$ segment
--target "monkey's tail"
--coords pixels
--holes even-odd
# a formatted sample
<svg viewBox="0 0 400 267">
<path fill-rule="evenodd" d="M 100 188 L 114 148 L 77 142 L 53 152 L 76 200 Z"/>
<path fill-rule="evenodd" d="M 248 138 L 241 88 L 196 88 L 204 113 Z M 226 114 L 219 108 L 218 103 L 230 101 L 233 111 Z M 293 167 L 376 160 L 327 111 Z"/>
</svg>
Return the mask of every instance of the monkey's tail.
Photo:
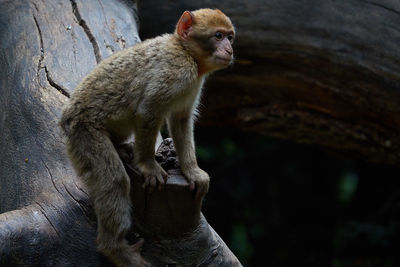
<svg viewBox="0 0 400 267">
<path fill-rule="evenodd" d="M 92 127 L 82 126 L 74 129 L 67 139 L 67 146 L 69 155 L 72 161 L 73 166 L 89 189 L 89 193 L 93 201 L 98 223 L 98 235 L 97 239 L 99 250 L 113 249 L 120 244 L 131 225 L 130 179 L 127 174 L 114 146 L 105 131 Z"/>
</svg>

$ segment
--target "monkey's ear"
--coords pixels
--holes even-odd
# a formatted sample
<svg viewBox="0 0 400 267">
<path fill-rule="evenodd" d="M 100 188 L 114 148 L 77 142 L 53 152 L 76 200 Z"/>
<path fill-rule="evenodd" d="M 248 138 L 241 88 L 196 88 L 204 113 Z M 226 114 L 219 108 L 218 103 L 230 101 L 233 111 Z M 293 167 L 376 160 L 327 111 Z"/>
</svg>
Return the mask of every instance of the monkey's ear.
<svg viewBox="0 0 400 267">
<path fill-rule="evenodd" d="M 184 12 L 178 22 L 176 30 L 179 35 L 183 38 L 186 39 L 192 26 L 194 18 L 192 13 L 188 11 L 184 11 Z"/>
</svg>

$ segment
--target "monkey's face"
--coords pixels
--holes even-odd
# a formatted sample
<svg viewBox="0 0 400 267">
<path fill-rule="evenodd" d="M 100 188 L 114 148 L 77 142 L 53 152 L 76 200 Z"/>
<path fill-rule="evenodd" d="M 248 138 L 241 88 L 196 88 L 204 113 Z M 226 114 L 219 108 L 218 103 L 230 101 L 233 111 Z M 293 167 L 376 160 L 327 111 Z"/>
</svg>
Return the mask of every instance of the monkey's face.
<svg viewBox="0 0 400 267">
<path fill-rule="evenodd" d="M 232 64 L 234 59 L 232 46 L 234 39 L 235 35 L 233 28 L 229 29 L 222 27 L 217 27 L 211 28 L 205 31 L 193 30 L 189 34 L 188 42 L 192 42 L 191 49 L 194 53 L 194 57 L 196 58 L 199 65 L 200 72 L 210 72 L 221 69 L 225 68 Z"/>
<path fill-rule="evenodd" d="M 209 41 L 211 43 L 212 51 L 212 55 L 209 59 L 210 63 L 214 65 L 216 69 L 224 68 L 228 66 L 233 63 L 233 50 L 232 46 L 234 39 L 234 35 L 233 31 L 227 31 L 223 29 L 217 29 Z"/>
<path fill-rule="evenodd" d="M 233 52 L 232 45 L 234 40 L 235 34 L 234 28 L 229 18 L 218 9 L 201 9 L 193 12 L 185 11 L 178 22 L 176 32 L 184 43 L 184 45 L 195 59 L 198 65 L 200 75 L 206 73 L 228 67 L 233 61 Z"/>
</svg>

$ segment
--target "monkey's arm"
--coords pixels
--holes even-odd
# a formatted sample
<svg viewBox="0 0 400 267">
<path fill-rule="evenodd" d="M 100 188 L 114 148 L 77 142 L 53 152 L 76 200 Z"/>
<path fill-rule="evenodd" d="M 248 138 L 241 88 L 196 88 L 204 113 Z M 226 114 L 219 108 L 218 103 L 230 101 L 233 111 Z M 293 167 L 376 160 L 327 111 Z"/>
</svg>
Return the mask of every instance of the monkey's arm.
<svg viewBox="0 0 400 267">
<path fill-rule="evenodd" d="M 209 182 L 209 177 L 207 173 L 198 167 L 195 152 L 193 132 L 194 115 L 192 110 L 188 110 L 186 111 L 172 114 L 168 119 L 168 123 L 169 131 L 173 139 L 182 171 L 190 183 L 190 189 L 193 190 L 197 186 L 196 198 L 199 198 L 203 196 L 208 192 Z"/>
<path fill-rule="evenodd" d="M 149 186 L 151 191 L 158 185 L 158 187 L 161 191 L 163 185 L 167 179 L 167 174 L 160 165 L 156 162 L 154 158 L 155 150 L 155 146 L 161 125 L 161 121 L 156 119 L 149 116 L 150 117 L 144 118 L 137 118 L 136 123 L 135 138 L 134 155 L 135 163 L 141 172 L 144 178 L 143 188 Z"/>
</svg>

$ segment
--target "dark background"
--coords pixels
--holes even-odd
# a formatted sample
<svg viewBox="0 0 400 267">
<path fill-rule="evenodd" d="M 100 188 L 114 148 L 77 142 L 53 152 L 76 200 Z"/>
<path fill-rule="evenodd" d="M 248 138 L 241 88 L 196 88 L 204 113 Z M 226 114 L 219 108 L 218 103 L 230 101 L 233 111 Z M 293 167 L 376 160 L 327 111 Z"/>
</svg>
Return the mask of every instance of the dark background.
<svg viewBox="0 0 400 267">
<path fill-rule="evenodd" d="M 317 146 L 305 145 L 254 134 L 248 134 L 225 128 L 203 128 L 197 127 L 196 132 L 197 152 L 200 166 L 211 175 L 210 191 L 205 200 L 203 207 L 203 212 L 210 223 L 245 266 L 399 266 L 400 228 L 398 211 L 400 206 L 400 170 L 394 167 L 374 164 L 351 158 L 340 157 L 333 151 L 326 151 Z"/>
</svg>

